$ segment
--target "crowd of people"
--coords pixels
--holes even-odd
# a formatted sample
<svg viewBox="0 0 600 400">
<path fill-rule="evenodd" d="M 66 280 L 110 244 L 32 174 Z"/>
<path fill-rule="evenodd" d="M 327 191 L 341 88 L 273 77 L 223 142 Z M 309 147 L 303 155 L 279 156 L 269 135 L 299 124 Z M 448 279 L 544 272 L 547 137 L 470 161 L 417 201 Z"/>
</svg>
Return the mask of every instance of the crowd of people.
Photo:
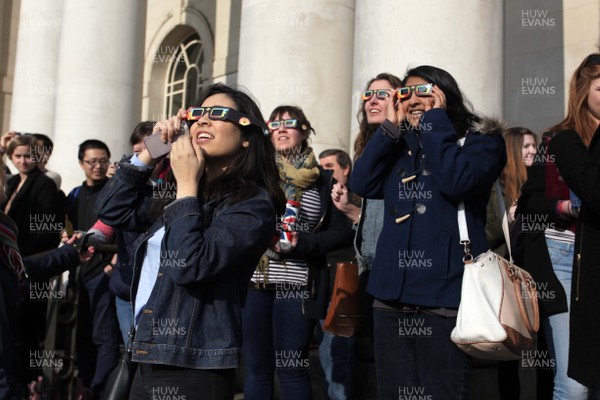
<svg viewBox="0 0 600 400">
<path fill-rule="evenodd" d="M 366 342 L 374 361 L 378 397 L 387 400 L 418 393 L 428 399 L 467 399 L 473 360 L 450 340 L 461 298 L 463 255 L 456 212 L 463 202 L 474 255 L 489 249 L 508 257 L 501 221 L 507 217 L 515 263 L 530 272 L 538 286 L 543 331 L 554 378 L 552 399 L 600 399 L 599 321 L 594 314 L 600 304 L 600 274 L 595 267 L 600 211 L 600 53 L 587 56 L 571 78 L 567 117 L 538 135 L 525 127 L 507 127 L 497 120 L 476 113 L 450 72 L 426 65 L 409 69 L 402 78 L 383 72 L 366 83 L 358 114 L 359 127 L 352 158 L 342 149 L 327 149 L 317 156 L 310 145 L 314 129 L 308 117 L 298 105 L 280 105 L 265 119 L 249 93 L 219 83 L 208 86 L 194 103 L 168 120 L 140 122 L 130 135 L 131 155 L 112 161 L 109 147 L 99 139 L 81 142 L 77 155 L 85 180 L 65 196 L 60 175 L 45 168 L 54 146 L 46 135 L 9 132 L 0 137 L 0 150 L 13 166 L 0 165 L 0 219 L 0 399 L 23 399 L 31 392 L 47 390 L 34 358 L 56 358 L 54 339 L 66 333 L 48 331 L 53 296 L 39 296 L 40 291 L 73 291 L 76 375 L 88 399 L 100 399 L 109 388 L 110 375 L 125 352 L 137 368 L 129 389 L 129 399 L 153 399 L 171 393 L 189 399 L 233 399 L 241 360 L 245 400 L 273 399 L 277 381 L 281 399 L 312 399 L 309 351 L 317 346 L 325 384 L 323 395 L 332 400 L 355 398 L 357 341 Z M 346 337 L 322 329 L 330 302 L 335 262 L 357 261 L 361 328 L 356 336 Z M 519 362 L 496 362 L 498 399 L 535 399 L 535 382 Z M 62 288 L 50 282 L 69 270 L 69 289 Z"/>
</svg>

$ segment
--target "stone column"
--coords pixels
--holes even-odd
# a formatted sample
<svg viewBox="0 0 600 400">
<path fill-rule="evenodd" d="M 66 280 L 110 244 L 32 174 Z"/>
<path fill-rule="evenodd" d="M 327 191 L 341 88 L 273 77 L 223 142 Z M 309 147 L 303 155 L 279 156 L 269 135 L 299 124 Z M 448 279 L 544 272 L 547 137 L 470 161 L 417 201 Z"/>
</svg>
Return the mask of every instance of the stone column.
<svg viewBox="0 0 600 400">
<path fill-rule="evenodd" d="M 56 79 L 60 37 L 63 26 L 63 0 L 47 0 L 41 2 L 37 0 L 21 0 L 15 69 L 11 114 L 10 129 L 27 132 L 42 133 L 52 137 L 55 113 L 55 102 L 58 89 Z"/>
<path fill-rule="evenodd" d="M 318 134 L 311 139 L 316 153 L 328 147 L 348 148 L 351 116 L 349 102 L 351 91 L 354 20 L 354 0 L 247 0 L 242 2 L 238 83 L 248 88 L 259 102 L 265 119 L 277 105 L 288 104 L 301 106 Z"/>
<path fill-rule="evenodd" d="M 77 155 L 78 145 L 86 139 L 100 139 L 110 147 L 113 161 L 119 160 L 123 153 L 130 153 L 128 139 L 135 125 L 140 122 L 141 108 L 144 42 L 145 34 L 146 0 L 133 1 L 107 0 L 102 1 L 88 0 L 64 0 L 64 19 L 59 53 L 55 125 L 54 123 L 55 141 L 54 164 L 63 177 L 63 189 L 67 192 L 83 180 L 83 174 L 78 164 Z"/>
<path fill-rule="evenodd" d="M 420 1 L 416 0 L 382 0 L 378 1 L 357 1 L 356 8 L 355 40 L 353 84 L 353 116 L 356 115 L 360 102 L 360 94 L 364 89 L 366 82 L 381 72 L 388 72 L 403 78 L 407 68 L 426 64 L 441 68 L 449 72 L 456 80 L 464 93 L 479 113 L 501 115 L 503 92 L 503 4 L 501 0 L 494 0 L 482 2 L 464 2 L 441 0 Z M 352 124 L 353 141 L 358 129 L 358 124 L 355 117 Z"/>
</svg>

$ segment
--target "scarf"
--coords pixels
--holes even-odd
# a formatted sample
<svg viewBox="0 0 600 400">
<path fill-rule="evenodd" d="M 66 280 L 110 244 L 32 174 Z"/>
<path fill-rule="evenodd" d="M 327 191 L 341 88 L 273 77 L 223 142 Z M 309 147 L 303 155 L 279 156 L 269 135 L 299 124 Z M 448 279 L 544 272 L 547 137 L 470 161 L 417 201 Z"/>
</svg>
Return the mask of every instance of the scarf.
<svg viewBox="0 0 600 400">
<path fill-rule="evenodd" d="M 280 186 L 288 200 L 292 200 L 300 202 L 304 191 L 314 185 L 320 175 L 317 161 L 312 148 L 307 146 L 300 154 L 289 156 L 289 159 L 279 154 L 277 156 L 276 161 L 281 180 Z"/>
<path fill-rule="evenodd" d="M 300 203 L 303 193 L 308 189 L 314 185 L 319 177 L 320 173 L 317 161 L 313 151 L 311 147 L 307 146 L 298 154 L 291 155 L 287 158 L 277 153 L 276 163 L 278 168 L 281 181 L 280 186 L 284 193 L 287 200 L 292 200 Z M 261 258 L 258 264 L 257 269 L 263 278 L 262 286 L 265 287 L 268 283 L 267 273 L 270 259 L 280 260 L 279 254 L 269 248 Z"/>
<path fill-rule="evenodd" d="M 18 249 L 17 238 L 17 228 L 13 221 L 4 213 L 0 212 L 0 258 L 5 261 L 8 268 L 14 272 L 20 282 L 22 282 L 26 276 L 22 259 Z"/>
</svg>

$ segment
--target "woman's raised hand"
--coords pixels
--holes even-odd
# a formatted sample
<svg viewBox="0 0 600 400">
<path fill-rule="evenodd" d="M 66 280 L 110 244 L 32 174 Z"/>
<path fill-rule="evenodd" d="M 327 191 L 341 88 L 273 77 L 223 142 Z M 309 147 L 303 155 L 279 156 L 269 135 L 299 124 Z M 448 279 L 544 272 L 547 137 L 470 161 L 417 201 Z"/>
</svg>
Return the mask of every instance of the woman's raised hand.
<svg viewBox="0 0 600 400">
<path fill-rule="evenodd" d="M 405 115 L 402 109 L 401 101 L 397 98 L 396 94 L 399 88 L 394 88 L 396 89 L 390 90 L 390 97 L 388 101 L 387 108 L 386 118 L 393 124 L 397 126 L 399 125 L 399 123 L 405 120 Z"/>
<path fill-rule="evenodd" d="M 178 140 L 173 143 L 170 155 L 171 165 L 177 184 L 177 198 L 192 196 L 198 196 L 198 191 L 199 183 L 205 171 L 206 162 L 203 149 L 193 139 L 189 133 L 184 135 Z"/>
<path fill-rule="evenodd" d="M 436 85 L 433 85 L 432 92 L 431 101 L 430 103 L 426 105 L 425 110 L 428 111 L 435 108 L 440 108 L 445 109 L 446 107 L 446 100 L 445 95 L 441 89 Z"/>
</svg>

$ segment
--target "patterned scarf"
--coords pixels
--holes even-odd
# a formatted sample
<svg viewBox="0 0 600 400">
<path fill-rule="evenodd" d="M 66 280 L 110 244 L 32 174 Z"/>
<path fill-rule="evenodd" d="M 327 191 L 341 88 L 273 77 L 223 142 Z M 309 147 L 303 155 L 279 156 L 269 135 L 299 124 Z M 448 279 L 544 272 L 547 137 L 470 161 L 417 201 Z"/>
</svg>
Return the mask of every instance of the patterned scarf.
<svg viewBox="0 0 600 400">
<path fill-rule="evenodd" d="M 287 158 L 277 153 L 276 163 L 279 171 L 281 181 L 280 186 L 284 193 L 287 200 L 293 200 L 300 203 L 304 192 L 315 184 L 320 174 L 317 161 L 313 151 L 311 147 L 308 146 L 298 154 L 293 154 Z M 269 249 L 268 249 L 259 261 L 257 268 L 263 279 L 262 286 L 265 287 L 268 283 L 267 273 L 270 259 L 280 260 L 279 254 Z"/>
<path fill-rule="evenodd" d="M 18 249 L 17 238 L 17 229 L 15 223 L 7 215 L 0 211 L 0 257 L 2 260 L 6 260 L 6 264 L 10 270 L 12 270 L 16 275 L 20 283 L 23 281 L 26 276 L 22 259 Z"/>
<path fill-rule="evenodd" d="M 303 193 L 307 189 L 314 185 L 319 176 L 319 170 L 317 161 L 312 148 L 307 146 L 302 152 L 296 155 L 292 155 L 287 158 L 278 154 L 276 160 L 281 180 L 280 185 L 285 194 L 286 199 L 300 202 Z"/>
</svg>

